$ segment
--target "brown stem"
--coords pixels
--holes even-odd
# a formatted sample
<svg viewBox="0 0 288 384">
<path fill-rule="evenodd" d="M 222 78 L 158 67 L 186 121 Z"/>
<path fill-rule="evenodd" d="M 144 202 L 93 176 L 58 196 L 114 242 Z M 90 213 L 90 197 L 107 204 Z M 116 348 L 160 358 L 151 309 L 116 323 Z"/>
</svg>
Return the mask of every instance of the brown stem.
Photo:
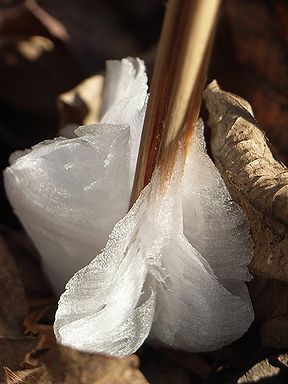
<svg viewBox="0 0 288 384">
<path fill-rule="evenodd" d="M 138 158 L 131 203 L 135 202 L 144 186 L 149 182 L 156 164 L 160 166 L 162 178 L 166 179 L 172 171 L 181 137 L 187 144 L 188 138 L 192 134 L 197 120 L 201 102 L 212 39 L 219 6 L 221 0 L 169 0 L 161 35 L 151 87 L 151 94 L 149 99 Z"/>
</svg>

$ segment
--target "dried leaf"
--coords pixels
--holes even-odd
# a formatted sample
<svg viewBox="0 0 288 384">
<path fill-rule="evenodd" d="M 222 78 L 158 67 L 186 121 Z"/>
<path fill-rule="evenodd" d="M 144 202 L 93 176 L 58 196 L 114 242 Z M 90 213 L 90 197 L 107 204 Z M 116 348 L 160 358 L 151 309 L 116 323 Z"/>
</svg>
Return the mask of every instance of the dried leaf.
<svg viewBox="0 0 288 384">
<path fill-rule="evenodd" d="M 9 368 L 5 368 L 5 384 L 56 384 L 56 383 L 52 381 L 47 371 L 43 365 L 42 366 L 35 368 L 23 370 L 15 371 L 10 370 Z"/>
<path fill-rule="evenodd" d="M 288 379 L 288 369 L 285 365 L 281 364 L 281 359 L 286 357 L 287 360 L 287 354 L 278 356 L 278 362 L 276 358 L 274 359 L 267 359 L 263 360 L 252 367 L 251 369 L 238 379 L 237 384 L 242 384 L 255 383 L 261 381 L 265 379 L 269 380 L 269 383 L 274 384 L 272 383 L 279 384 L 286 384 Z"/>
<path fill-rule="evenodd" d="M 85 80 L 71 90 L 60 95 L 58 99 L 58 104 L 60 109 L 61 121 L 62 119 L 61 125 L 65 130 L 65 126 L 73 124 L 75 130 L 78 125 L 91 124 L 99 121 L 99 116 L 102 99 L 102 92 L 104 80 L 103 76 L 99 75 L 95 75 Z"/>
<path fill-rule="evenodd" d="M 100 383 L 127 384 L 143 384 L 148 382 L 137 368 L 139 364 L 138 357 L 134 355 L 123 359 L 118 359 L 106 356 L 82 353 L 72 349 L 56 345 L 40 358 L 46 368 L 49 375 L 52 379 L 52 383 L 71 384 L 96 384 Z M 28 380 L 27 384 L 31 384 Z"/>
<path fill-rule="evenodd" d="M 2 373 L 0 371 L 0 383 L 3 378 L 3 373 L 5 373 L 5 379 L 7 384 L 16 384 L 20 383 L 31 384 L 37 383 L 54 384 L 95 384 L 99 383 L 128 384 L 148 384 L 141 372 L 137 369 L 139 365 L 139 360 L 136 355 L 130 356 L 124 359 L 118 359 L 106 356 L 82 353 L 75 350 L 57 345 L 55 345 L 46 352 L 41 354 L 37 353 L 38 344 L 35 338 L 24 337 L 16 339 L 0 340 L 0 362 L 4 369 Z M 31 360 L 31 350 L 36 351 L 37 359 Z M 30 362 L 35 363 L 35 368 L 31 368 Z M 27 369 L 23 369 L 26 365 Z"/>
<path fill-rule="evenodd" d="M 39 360 L 40 366 L 33 369 L 29 369 L 18 371 L 5 370 L 6 378 L 7 383 L 15 384 L 19 383 L 32 384 L 36 383 L 55 384 L 96 384 L 100 383 L 127 384 L 148 384 L 141 372 L 137 369 L 139 365 L 139 361 L 136 355 L 131 356 L 124 359 L 118 359 L 106 356 L 82 353 L 75 350 L 57 345 L 56 345 L 47 352 L 39 356 Z"/>
<path fill-rule="evenodd" d="M 25 335 L 31 335 L 37 337 L 38 341 L 36 348 L 32 352 L 34 355 L 37 351 L 41 351 L 42 349 L 46 349 L 56 344 L 56 341 L 53 329 L 53 324 L 56 307 L 55 306 L 43 305 L 29 313 L 26 317 L 24 321 Z M 52 314 L 49 323 L 41 323 L 41 321 L 45 315 L 49 310 Z"/>
<path fill-rule="evenodd" d="M 283 286 L 281 282 L 287 283 L 288 277 L 288 172 L 286 167 L 275 160 L 263 133 L 258 127 L 249 103 L 239 97 L 222 91 L 214 81 L 208 87 L 205 93 L 206 104 L 209 112 L 209 124 L 212 129 L 211 149 L 217 166 L 231 194 L 244 210 L 249 220 L 254 244 L 254 254 L 250 269 L 255 275 L 278 280 L 278 283 L 259 279 L 251 283 L 251 292 L 257 319 L 261 325 L 262 342 L 266 345 L 273 347 L 283 347 L 288 345 L 288 334 L 287 329 L 288 315 L 287 287 Z M 265 290 L 260 301 L 261 291 L 265 285 Z"/>
<path fill-rule="evenodd" d="M 45 315 L 46 313 L 50 311 L 54 314 L 56 309 L 56 306 L 49 305 L 45 305 L 37 308 L 32 311 L 28 314 L 24 320 L 24 324 L 25 332 L 26 334 L 33 333 L 37 332 L 41 320 Z M 53 321 L 52 319 L 51 323 L 52 325 Z"/>
<path fill-rule="evenodd" d="M 250 268 L 251 272 L 270 278 L 274 278 L 284 282 L 288 282 L 288 259 L 287 255 L 288 247 L 288 171 L 286 167 L 274 159 L 263 133 L 257 126 L 250 105 L 244 100 L 220 89 L 216 82 L 212 82 L 208 87 L 205 93 L 206 104 L 209 112 L 209 124 L 212 129 L 211 147 L 215 162 L 234 199 L 243 207 L 249 219 L 254 243 L 254 256 Z"/>
<path fill-rule="evenodd" d="M 4 367 L 14 370 L 22 369 L 24 363 L 27 363 L 27 360 L 30 353 L 35 347 L 37 343 L 37 339 L 30 337 L 20 337 L 16 338 L 0 338 L 0 382 L 2 382 L 4 374 Z"/>
</svg>

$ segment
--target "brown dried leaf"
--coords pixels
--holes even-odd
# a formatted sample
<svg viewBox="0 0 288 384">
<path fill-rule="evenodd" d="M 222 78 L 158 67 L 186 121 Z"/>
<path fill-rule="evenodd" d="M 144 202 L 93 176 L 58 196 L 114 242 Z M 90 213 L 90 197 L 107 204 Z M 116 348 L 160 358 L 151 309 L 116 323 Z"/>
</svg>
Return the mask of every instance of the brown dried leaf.
<svg viewBox="0 0 288 384">
<path fill-rule="evenodd" d="M 54 306 L 50 305 L 45 305 L 37 308 L 33 310 L 25 317 L 24 322 L 25 334 L 34 333 L 38 331 L 38 327 L 40 324 L 41 319 L 45 316 L 45 314 L 51 310 L 54 314 L 56 309 Z"/>
<path fill-rule="evenodd" d="M 33 359 L 33 355 L 37 354 L 41 350 L 49 348 L 56 344 L 56 339 L 54 334 L 53 325 L 55 310 L 56 310 L 55 306 L 48 305 L 44 305 L 30 312 L 26 317 L 24 321 L 25 334 L 32 336 L 37 337 L 38 341 L 37 346 L 31 352 L 31 359 Z M 43 323 L 45 315 L 51 311 L 52 316 L 48 316 L 49 322 Z"/>
<path fill-rule="evenodd" d="M 43 365 L 41 366 L 36 368 L 23 370 L 13 371 L 8 368 L 5 368 L 5 379 L 4 383 L 7 384 L 56 384 L 55 382 L 53 383 L 46 370 L 44 366 Z"/>
<path fill-rule="evenodd" d="M 62 127 L 68 124 L 75 124 L 76 129 L 78 125 L 89 124 L 99 121 L 99 117 L 104 79 L 102 75 L 95 75 L 83 81 L 73 89 L 60 95 L 58 99 L 58 104 L 60 109 L 61 121 L 62 119 L 61 125 Z"/>
<path fill-rule="evenodd" d="M 238 379 L 237 384 L 243 384 L 254 383 L 259 382 L 263 380 L 269 380 L 269 383 L 274 384 L 272 383 L 279 384 L 286 384 L 288 379 L 288 368 L 280 361 L 283 359 L 287 359 L 287 354 L 279 355 L 278 359 L 274 358 L 275 359 L 267 359 L 263 360 L 252 367 L 251 369 Z"/>
<path fill-rule="evenodd" d="M 250 267 L 250 271 L 259 277 L 249 285 L 257 319 L 261 326 L 262 344 L 273 347 L 288 347 L 288 310 L 287 287 L 281 283 L 287 284 L 288 279 L 288 171 L 286 167 L 274 159 L 263 132 L 258 128 L 249 103 L 237 96 L 221 90 L 215 81 L 206 88 L 205 99 L 209 114 L 209 124 L 212 130 L 211 145 L 212 153 L 216 164 L 234 200 L 242 206 L 249 220 L 254 244 L 254 254 Z"/>
<path fill-rule="evenodd" d="M 51 379 L 46 383 L 63 384 L 98 384 L 102 383 L 125 384 L 148 384 L 144 377 L 138 369 L 139 361 L 136 355 L 121 359 L 100 355 L 95 355 L 79 352 L 70 348 L 56 345 L 39 358 L 46 371 L 46 376 Z M 34 383 L 34 375 L 36 371 L 33 372 L 29 380 L 25 380 L 25 384 L 30 384 Z"/>
<path fill-rule="evenodd" d="M 56 345 L 45 354 L 40 357 L 40 366 L 32 369 L 16 370 L 5 368 L 5 383 L 10 384 L 67 384 L 120 384 L 146 384 L 148 383 L 142 374 L 138 369 L 139 362 L 137 356 L 134 355 L 123 359 L 118 359 L 111 357 L 100 355 L 95 355 L 83 353 L 61 346 Z"/>
<path fill-rule="evenodd" d="M 215 80 L 207 88 L 205 92 L 205 99 L 209 114 L 209 124 L 212 129 L 211 148 L 215 162 L 230 192 L 236 201 L 243 207 L 250 222 L 251 230 L 254 243 L 254 256 L 250 268 L 253 273 L 288 283 L 288 169 L 282 164 L 275 160 L 263 133 L 258 127 L 249 103 L 237 96 L 221 90 Z"/>
<path fill-rule="evenodd" d="M 6 367 L 13 370 L 17 370 L 22 369 L 24 364 L 27 363 L 27 360 L 30 353 L 35 347 L 37 343 L 37 339 L 30 337 L 19 337 L 15 338 L 0 338 L 0 382 L 2 382 L 4 375 L 4 367 Z"/>
</svg>

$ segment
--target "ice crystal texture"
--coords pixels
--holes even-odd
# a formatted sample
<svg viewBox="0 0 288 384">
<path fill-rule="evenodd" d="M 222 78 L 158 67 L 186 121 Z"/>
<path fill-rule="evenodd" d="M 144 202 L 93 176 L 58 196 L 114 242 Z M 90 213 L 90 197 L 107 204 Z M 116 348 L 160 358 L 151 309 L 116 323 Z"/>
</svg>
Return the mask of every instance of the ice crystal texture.
<svg viewBox="0 0 288 384">
<path fill-rule="evenodd" d="M 147 80 L 144 64 L 139 60 L 125 59 L 121 62 L 109 61 L 107 67 L 107 78 L 104 91 L 104 100 L 100 124 L 81 127 L 76 131 L 78 137 L 71 139 L 59 138 L 41 143 L 34 147 L 31 152 L 22 157 L 12 156 L 13 165 L 5 171 L 5 181 L 7 193 L 16 213 L 41 254 L 45 271 L 56 291 L 61 293 L 70 277 L 83 266 L 87 265 L 104 246 L 115 223 L 127 213 L 144 116 L 147 93 Z"/>
<path fill-rule="evenodd" d="M 15 211 L 40 251 L 46 271 L 55 289 L 59 291 L 74 273 L 60 299 L 54 327 L 57 341 L 84 351 L 124 356 L 135 352 L 148 336 L 153 341 L 170 347 L 193 351 L 205 351 L 214 350 L 237 339 L 247 330 L 253 319 L 253 312 L 245 282 L 251 278 L 246 267 L 251 258 L 252 245 L 247 221 L 240 207 L 233 202 L 218 171 L 206 153 L 202 123 L 199 122 L 186 159 L 180 153 L 171 179 L 165 188 L 160 187 L 160 170 L 156 168 L 152 180 L 126 215 L 131 189 L 144 115 L 147 87 L 143 63 L 139 60 L 125 59 L 120 62 L 109 62 L 100 124 L 78 128 L 76 139 L 58 139 L 38 145 L 29 153 L 15 160 L 5 173 L 6 189 Z"/>
</svg>

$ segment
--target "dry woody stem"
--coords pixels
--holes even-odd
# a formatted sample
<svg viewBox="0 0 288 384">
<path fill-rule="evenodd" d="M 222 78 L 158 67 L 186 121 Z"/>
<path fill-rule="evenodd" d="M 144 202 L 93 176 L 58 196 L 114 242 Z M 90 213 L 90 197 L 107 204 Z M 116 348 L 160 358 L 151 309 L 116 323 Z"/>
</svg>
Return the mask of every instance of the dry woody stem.
<svg viewBox="0 0 288 384">
<path fill-rule="evenodd" d="M 163 179 L 167 178 L 173 168 L 180 140 L 186 144 L 193 131 L 199 112 L 215 26 L 220 0 L 170 0 L 168 4 L 158 50 L 151 88 L 151 94 L 148 105 L 139 153 L 137 167 L 131 201 L 134 203 L 144 186 L 150 181 L 155 165 L 160 165 Z"/>
</svg>

